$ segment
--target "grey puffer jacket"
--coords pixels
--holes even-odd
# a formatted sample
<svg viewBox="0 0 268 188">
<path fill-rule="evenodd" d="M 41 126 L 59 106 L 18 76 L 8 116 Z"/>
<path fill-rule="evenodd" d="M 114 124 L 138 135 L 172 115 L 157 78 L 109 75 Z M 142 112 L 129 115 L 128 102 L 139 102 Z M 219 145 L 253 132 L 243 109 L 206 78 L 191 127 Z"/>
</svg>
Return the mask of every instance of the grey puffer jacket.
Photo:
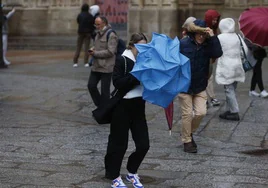
<svg viewBox="0 0 268 188">
<path fill-rule="evenodd" d="M 94 55 L 93 66 L 92 64 L 91 70 L 94 72 L 110 73 L 114 71 L 113 70 L 115 64 L 115 60 L 116 56 L 115 55 L 117 48 L 118 39 L 117 36 L 114 32 L 111 32 L 107 42 L 107 32 L 112 28 L 109 24 L 103 31 L 99 31 L 96 36 L 95 40 L 94 49 L 95 50 Z"/>
</svg>

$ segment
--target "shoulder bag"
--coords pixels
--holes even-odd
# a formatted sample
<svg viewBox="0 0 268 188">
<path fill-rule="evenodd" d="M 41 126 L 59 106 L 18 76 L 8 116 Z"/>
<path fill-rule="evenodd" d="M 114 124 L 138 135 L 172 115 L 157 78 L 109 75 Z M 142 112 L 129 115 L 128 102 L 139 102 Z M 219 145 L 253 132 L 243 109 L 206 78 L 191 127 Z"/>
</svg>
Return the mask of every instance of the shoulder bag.
<svg viewBox="0 0 268 188">
<path fill-rule="evenodd" d="M 106 124 L 111 123 L 112 115 L 113 115 L 113 111 L 118 103 L 122 98 L 116 96 L 117 91 L 113 92 L 114 93 L 113 95 L 106 104 L 101 105 L 94 110 L 93 109 L 92 114 L 94 118 L 98 123 L 99 124 Z M 124 58 L 125 64 L 125 69 L 124 74 L 126 75 L 127 68 L 127 64 L 126 59 L 123 55 L 122 57 Z"/>
<path fill-rule="evenodd" d="M 242 58 L 241 58 L 244 71 L 246 72 L 252 69 L 253 69 L 253 67 L 249 61 L 248 61 L 245 51 L 244 47 L 242 43 L 241 39 L 238 34 L 237 35 L 239 39 L 241 48 L 243 53 Z"/>
</svg>

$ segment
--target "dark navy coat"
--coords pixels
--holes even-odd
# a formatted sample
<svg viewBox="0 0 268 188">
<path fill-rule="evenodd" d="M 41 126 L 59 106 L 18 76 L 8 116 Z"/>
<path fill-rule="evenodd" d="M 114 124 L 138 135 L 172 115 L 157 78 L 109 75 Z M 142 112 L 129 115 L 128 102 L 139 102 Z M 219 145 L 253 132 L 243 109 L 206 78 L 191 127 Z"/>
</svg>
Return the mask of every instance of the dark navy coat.
<svg viewBox="0 0 268 188">
<path fill-rule="evenodd" d="M 180 40 L 180 51 L 183 55 L 187 56 L 190 60 L 191 68 L 191 83 L 189 89 L 187 93 L 190 94 L 197 94 L 205 90 L 207 86 L 209 73 L 209 69 L 210 59 L 212 58 L 216 58 L 220 57 L 223 53 L 222 50 L 221 45 L 217 36 L 214 36 L 207 39 L 205 41 L 203 44 L 197 44 L 193 38 L 194 37 L 190 35 L 190 36 L 184 38 Z"/>
</svg>

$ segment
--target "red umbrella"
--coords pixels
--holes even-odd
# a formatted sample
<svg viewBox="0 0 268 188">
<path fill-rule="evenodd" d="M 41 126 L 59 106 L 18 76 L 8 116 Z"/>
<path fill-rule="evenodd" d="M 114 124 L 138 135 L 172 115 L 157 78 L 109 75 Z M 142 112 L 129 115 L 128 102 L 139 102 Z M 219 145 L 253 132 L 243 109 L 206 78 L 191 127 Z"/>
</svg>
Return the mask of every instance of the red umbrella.
<svg viewBox="0 0 268 188">
<path fill-rule="evenodd" d="M 268 8 L 266 7 L 258 7 L 254 8 L 251 8 L 246 10 L 240 15 L 239 22 L 239 27 L 244 36 L 252 42 L 260 46 L 268 46 Z"/>
<path fill-rule="evenodd" d="M 165 110 L 165 113 L 169 129 L 171 135 L 171 131 L 173 123 L 173 108 L 174 104 L 173 106 L 173 101 L 172 101 L 167 108 L 163 109 Z"/>
</svg>

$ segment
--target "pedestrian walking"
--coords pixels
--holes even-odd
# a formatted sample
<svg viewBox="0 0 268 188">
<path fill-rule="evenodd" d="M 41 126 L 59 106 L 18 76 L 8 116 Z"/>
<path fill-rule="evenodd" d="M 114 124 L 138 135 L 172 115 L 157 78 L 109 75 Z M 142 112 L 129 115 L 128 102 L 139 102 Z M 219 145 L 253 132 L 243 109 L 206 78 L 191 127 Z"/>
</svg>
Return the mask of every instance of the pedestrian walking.
<svg viewBox="0 0 268 188">
<path fill-rule="evenodd" d="M 3 56 L 4 64 L 7 66 L 11 64 L 7 59 L 6 57 L 8 45 L 8 20 L 12 17 L 16 10 L 15 9 L 14 7 L 12 10 L 5 15 L 3 15 L 2 22 L 2 34 Z"/>
<path fill-rule="evenodd" d="M 78 57 L 79 59 L 81 49 L 84 43 L 84 66 L 87 67 L 89 66 L 88 62 L 89 58 L 88 50 L 90 46 L 90 42 L 92 37 L 92 33 L 94 32 L 94 18 L 89 12 L 89 5 L 87 4 L 83 4 L 81 8 L 81 11 L 77 17 L 78 28 L 78 32 L 77 43 L 75 54 L 73 60 L 73 67 L 78 67 Z"/>
<path fill-rule="evenodd" d="M 181 39 L 181 53 L 190 59 L 191 69 L 191 84 L 187 93 L 180 93 L 179 96 L 180 108 L 181 106 L 182 121 L 181 138 L 184 145 L 184 152 L 193 153 L 197 153 L 197 146 L 193 138 L 193 134 L 199 126 L 201 121 L 206 114 L 207 109 L 206 106 L 207 96 L 205 91 L 207 86 L 210 60 L 212 58 L 219 58 L 222 54 L 221 46 L 217 36 L 214 35 L 213 30 L 207 27 L 205 21 L 198 19 L 194 21 L 194 25 L 198 26 L 204 29 L 202 33 L 199 28 L 198 31 L 194 31 L 188 32 L 188 37 Z"/>
<path fill-rule="evenodd" d="M 219 117 L 223 119 L 229 120 L 240 121 L 239 112 L 239 108 L 236 96 L 236 90 L 238 82 L 244 82 L 245 78 L 245 74 L 244 70 L 242 66 L 241 55 L 241 50 L 240 41 L 237 34 L 235 32 L 235 21 L 231 18 L 225 18 L 220 21 L 219 27 L 221 34 L 218 35 L 222 48 L 223 52 L 223 56 L 217 59 L 216 74 L 216 80 L 217 84 L 223 85 L 225 91 L 226 99 L 226 106 L 225 112 L 220 114 Z M 245 43 L 242 41 L 244 43 L 243 46 L 248 50 Z"/>
<path fill-rule="evenodd" d="M 210 62 L 209 77 L 208 81 L 208 85 L 206 89 L 207 94 L 208 98 L 208 103 L 207 101 L 208 108 L 210 105 L 214 106 L 218 106 L 220 105 L 220 101 L 216 98 L 216 95 L 214 89 L 214 85 L 213 66 L 216 59 L 211 59 Z M 209 10 L 207 10 L 205 14 L 205 21 L 207 26 L 213 30 L 215 36 L 216 35 L 218 34 L 218 26 L 221 15 L 215 10 L 211 9 Z"/>
<path fill-rule="evenodd" d="M 91 71 L 88 82 L 88 89 L 94 103 L 97 106 L 101 105 L 101 103 L 105 103 L 109 100 L 110 96 L 110 91 L 111 79 L 116 57 L 115 55 L 117 48 L 118 39 L 116 34 L 112 31 L 107 37 L 108 31 L 113 28 L 108 24 L 107 18 L 102 16 L 95 19 L 95 24 L 97 31 L 96 37 L 95 38 L 94 47 L 89 51 L 89 55 L 93 57 L 92 61 Z M 101 91 L 98 90 L 97 85 L 101 80 Z"/>
<path fill-rule="evenodd" d="M 129 132 L 130 130 L 136 147 L 135 151 L 128 157 L 127 166 L 128 173 L 126 177 L 126 181 L 131 182 L 135 188 L 144 188 L 137 173 L 138 169 L 149 149 L 149 137 L 147 124 L 145 114 L 145 102 L 142 97 L 143 87 L 139 81 L 130 73 L 135 63 L 138 52 L 134 44 L 143 44 L 147 43 L 147 39 L 143 33 L 136 33 L 131 36 L 128 47 L 122 54 L 121 58 L 117 59 L 114 69 L 113 76 L 112 78 L 116 93 L 116 97 L 122 97 L 122 99 L 115 108 L 114 110 L 110 127 L 110 132 L 108 142 L 107 151 L 105 157 L 105 168 L 106 172 L 105 177 L 113 181 L 111 187 L 116 188 L 127 188 L 122 179 L 120 173 L 122 162 L 128 146 Z"/>
<path fill-rule="evenodd" d="M 249 95 L 249 96 L 264 97 L 262 98 L 268 97 L 268 93 L 264 88 L 262 77 L 262 63 L 264 58 L 267 57 L 267 54 L 265 49 L 264 48 L 257 45 L 255 45 L 247 39 L 245 39 L 245 43 L 246 43 L 249 49 L 252 53 L 254 57 L 257 61 L 255 67 L 254 65 L 253 71 L 250 88 Z M 260 92 L 261 93 L 259 93 L 255 91 L 256 87 L 256 85 L 258 85 Z"/>
</svg>

